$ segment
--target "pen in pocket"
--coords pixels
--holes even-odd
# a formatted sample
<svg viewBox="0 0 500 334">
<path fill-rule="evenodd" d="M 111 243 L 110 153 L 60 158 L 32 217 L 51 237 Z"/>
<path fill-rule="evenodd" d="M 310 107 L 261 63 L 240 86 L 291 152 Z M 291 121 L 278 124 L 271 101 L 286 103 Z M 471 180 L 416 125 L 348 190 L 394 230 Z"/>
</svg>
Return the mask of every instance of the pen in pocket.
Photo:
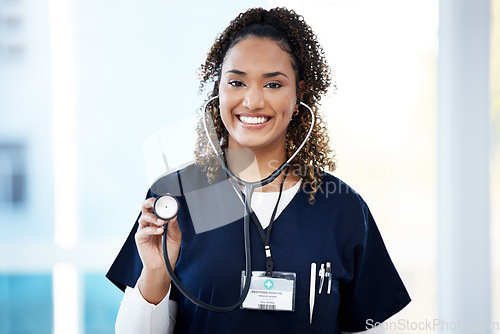
<svg viewBox="0 0 500 334">
<path fill-rule="evenodd" d="M 316 263 L 312 262 L 311 265 L 310 285 L 310 297 L 309 301 L 310 307 L 310 322 L 312 325 L 312 320 L 314 305 L 315 301 L 316 277 Z"/>
<path fill-rule="evenodd" d="M 328 262 L 326 264 L 326 271 L 325 275 L 328 279 L 328 283 L 327 294 L 330 294 L 331 292 L 332 276 L 333 276 L 331 270 L 331 264 L 332 263 Z"/>
<path fill-rule="evenodd" d="M 324 282 L 325 276 L 325 266 L 322 262 L 319 272 L 319 277 L 320 281 L 319 286 L 319 292 L 317 292 L 321 295 Z"/>
</svg>

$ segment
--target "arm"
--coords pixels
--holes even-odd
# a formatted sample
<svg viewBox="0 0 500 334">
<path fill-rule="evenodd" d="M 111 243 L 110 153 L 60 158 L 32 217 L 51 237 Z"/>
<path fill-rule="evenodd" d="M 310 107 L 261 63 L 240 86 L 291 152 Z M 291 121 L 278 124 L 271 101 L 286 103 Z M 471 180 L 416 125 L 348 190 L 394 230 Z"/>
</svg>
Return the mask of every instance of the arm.
<svg viewBox="0 0 500 334">
<path fill-rule="evenodd" d="M 139 226 L 135 238 L 139 255 L 143 264 L 143 268 L 137 283 L 139 290 L 146 301 L 155 305 L 159 303 L 163 300 L 169 290 L 171 279 L 167 271 L 163 257 L 162 250 L 161 239 L 163 232 L 164 221 L 157 218 L 152 209 L 155 198 L 149 198 L 142 204 L 142 213 L 139 222 Z M 181 234 L 176 217 L 168 221 L 167 240 L 167 245 L 170 264 L 174 269 L 180 250 L 181 238 Z"/>
<path fill-rule="evenodd" d="M 169 299 L 170 292 L 165 297 L 159 304 L 155 305 L 148 303 L 142 296 L 137 286 L 134 288 L 127 287 L 122 301 L 120 307 L 115 325 L 115 333 L 120 334 L 134 334 L 138 333 L 161 334 L 169 334 L 173 333 L 176 321 L 175 320 L 177 309 L 177 303 Z"/>
<path fill-rule="evenodd" d="M 137 248 L 143 267 L 135 289 L 125 295 L 117 318 L 116 327 L 117 333 L 136 333 L 131 329 L 143 328 L 137 332 L 153 333 L 154 316 L 156 309 L 168 310 L 169 302 L 168 294 L 170 287 L 171 279 L 166 269 L 161 246 L 164 221 L 156 217 L 152 209 L 155 198 L 150 198 L 143 202 L 141 216 L 138 222 L 139 224 L 135 237 Z M 167 243 L 170 265 L 174 267 L 180 252 L 181 233 L 175 217 L 168 221 Z M 161 314 L 163 320 L 159 322 L 159 332 L 165 332 L 169 325 L 168 318 L 164 315 L 168 313 L 159 311 L 155 314 Z"/>
</svg>

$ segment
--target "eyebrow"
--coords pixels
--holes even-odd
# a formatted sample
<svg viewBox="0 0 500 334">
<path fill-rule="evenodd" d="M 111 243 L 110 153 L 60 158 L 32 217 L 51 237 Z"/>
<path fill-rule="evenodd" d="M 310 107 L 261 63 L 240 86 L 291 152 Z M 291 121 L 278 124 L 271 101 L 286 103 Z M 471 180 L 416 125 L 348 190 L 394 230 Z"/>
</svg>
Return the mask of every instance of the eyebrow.
<svg viewBox="0 0 500 334">
<path fill-rule="evenodd" d="M 277 71 L 275 72 L 267 73 L 263 74 L 263 77 L 266 78 L 276 77 L 277 76 L 282 75 L 287 78 L 288 78 L 288 76 L 281 72 Z M 248 73 L 234 69 L 226 71 L 226 75 L 228 73 L 233 73 L 239 75 L 245 75 Z"/>
</svg>

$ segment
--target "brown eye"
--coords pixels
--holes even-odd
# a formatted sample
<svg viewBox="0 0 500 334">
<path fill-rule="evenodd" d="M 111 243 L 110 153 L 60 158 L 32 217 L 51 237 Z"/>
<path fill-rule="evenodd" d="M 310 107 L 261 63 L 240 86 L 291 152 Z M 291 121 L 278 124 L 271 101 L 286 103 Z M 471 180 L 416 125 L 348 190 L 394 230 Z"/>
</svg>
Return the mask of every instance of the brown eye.
<svg viewBox="0 0 500 334">
<path fill-rule="evenodd" d="M 282 87 L 282 85 L 278 83 L 274 82 L 272 82 L 268 84 L 264 87 L 271 88 L 278 88 Z"/>
<path fill-rule="evenodd" d="M 231 81 L 228 83 L 230 86 L 237 87 L 242 87 L 244 84 L 242 82 L 238 81 Z"/>
</svg>

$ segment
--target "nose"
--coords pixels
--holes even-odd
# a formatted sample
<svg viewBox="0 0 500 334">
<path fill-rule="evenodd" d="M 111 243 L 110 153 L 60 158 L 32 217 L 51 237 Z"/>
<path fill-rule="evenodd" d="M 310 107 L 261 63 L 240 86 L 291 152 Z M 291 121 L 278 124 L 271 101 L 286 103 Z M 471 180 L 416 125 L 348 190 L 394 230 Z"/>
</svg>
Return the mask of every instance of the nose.
<svg viewBox="0 0 500 334">
<path fill-rule="evenodd" d="M 252 88 L 249 87 L 246 92 L 244 98 L 243 102 L 243 106 L 251 110 L 255 110 L 263 108 L 265 104 L 265 102 L 262 90 L 256 87 Z"/>
</svg>

